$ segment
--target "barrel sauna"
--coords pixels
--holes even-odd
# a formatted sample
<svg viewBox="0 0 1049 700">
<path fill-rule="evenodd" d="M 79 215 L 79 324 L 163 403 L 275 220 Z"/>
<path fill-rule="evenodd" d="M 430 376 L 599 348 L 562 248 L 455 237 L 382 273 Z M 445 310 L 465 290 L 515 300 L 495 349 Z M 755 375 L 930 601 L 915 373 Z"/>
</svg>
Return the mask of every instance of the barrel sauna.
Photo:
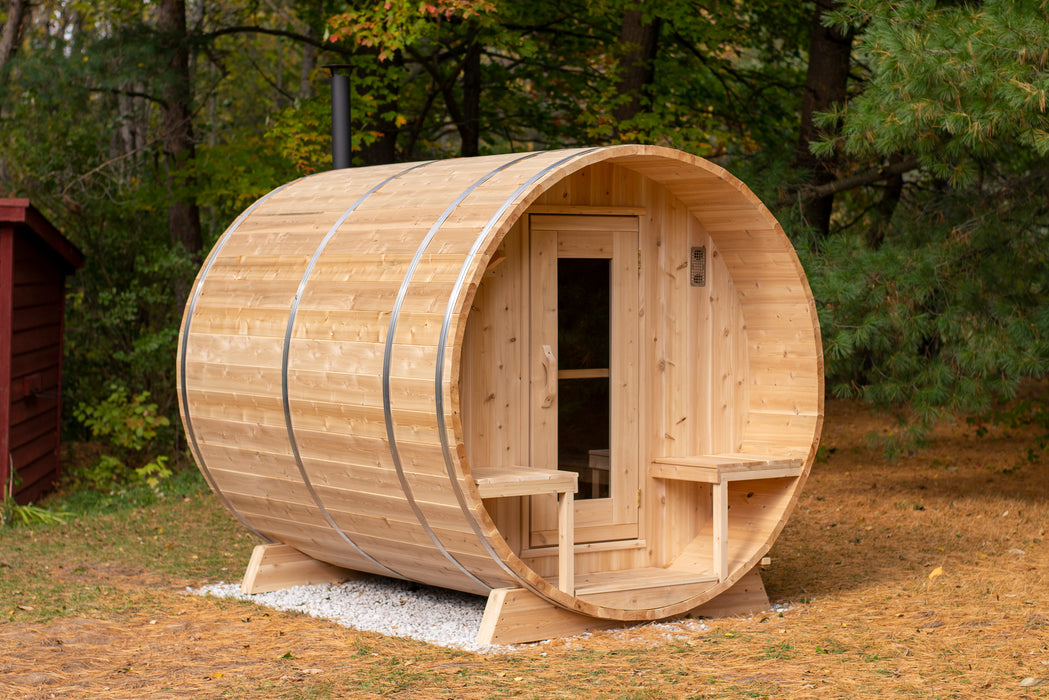
<svg viewBox="0 0 1049 700">
<path fill-rule="evenodd" d="M 607 621 L 656 620 L 702 608 L 755 570 L 794 507 L 815 455 L 823 417 L 823 358 L 814 300 L 793 247 L 769 211 L 740 181 L 707 160 L 663 147 L 623 145 L 332 170 L 290 182 L 253 203 L 219 239 L 195 281 L 182 323 L 178 357 L 180 410 L 192 452 L 212 489 L 243 525 L 263 539 L 332 566 L 486 595 L 509 589 L 556 610 Z"/>
</svg>

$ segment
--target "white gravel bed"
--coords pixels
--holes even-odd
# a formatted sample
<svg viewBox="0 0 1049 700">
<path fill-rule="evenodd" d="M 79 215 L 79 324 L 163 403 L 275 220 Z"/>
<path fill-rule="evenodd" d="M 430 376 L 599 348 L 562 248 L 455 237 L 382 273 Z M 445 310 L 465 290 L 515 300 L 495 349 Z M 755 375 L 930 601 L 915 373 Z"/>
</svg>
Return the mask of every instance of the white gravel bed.
<svg viewBox="0 0 1049 700">
<path fill-rule="evenodd" d="M 265 593 L 243 594 L 239 584 L 219 583 L 190 591 L 197 594 L 250 601 L 261 606 L 287 611 L 298 611 L 314 617 L 325 618 L 350 628 L 415 639 L 443 646 L 476 651 L 494 651 L 494 648 L 484 648 L 475 643 L 486 602 L 484 597 L 394 579 L 366 577 L 341 583 L 301 586 Z"/>
<path fill-rule="evenodd" d="M 300 586 L 278 591 L 248 595 L 241 592 L 240 584 L 221 583 L 188 590 L 194 594 L 250 601 L 258 605 L 279 610 L 301 612 L 314 617 L 325 618 L 350 628 L 415 639 L 441 646 L 486 653 L 505 651 L 513 647 L 477 645 L 475 641 L 487 601 L 484 597 L 382 577 L 368 577 L 337 584 Z M 672 639 L 708 629 L 699 619 L 681 621 L 649 623 L 652 627 L 663 630 L 665 638 Z M 636 627 L 619 629 L 615 634 L 629 638 Z"/>
</svg>

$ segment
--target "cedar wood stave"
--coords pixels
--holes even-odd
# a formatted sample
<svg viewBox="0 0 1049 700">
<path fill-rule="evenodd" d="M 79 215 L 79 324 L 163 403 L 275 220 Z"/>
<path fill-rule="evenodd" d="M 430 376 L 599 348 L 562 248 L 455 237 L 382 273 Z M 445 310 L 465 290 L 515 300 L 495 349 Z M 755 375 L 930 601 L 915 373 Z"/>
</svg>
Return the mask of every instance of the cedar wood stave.
<svg viewBox="0 0 1049 700">
<path fill-rule="evenodd" d="M 180 406 L 197 462 L 231 510 L 256 533 L 338 566 L 481 593 L 497 587 L 523 587 L 563 607 L 613 619 L 652 619 L 685 611 L 719 594 L 753 567 L 779 534 L 812 461 L 822 421 L 822 352 L 811 294 L 793 248 L 770 214 L 750 191 L 716 165 L 657 147 L 619 146 L 335 171 L 303 178 L 269 195 L 227 230 L 198 276 L 179 338 Z M 537 212 L 564 207 L 627 208 L 641 213 L 641 258 L 654 272 L 640 281 L 641 338 L 656 338 L 638 348 L 644 401 L 639 409 L 642 483 L 647 497 L 639 522 L 644 542 L 627 551 L 580 550 L 580 571 L 660 565 L 684 572 L 708 555 L 709 523 L 695 507 L 659 513 L 657 503 L 703 497 L 699 486 L 644 477 L 645 457 L 722 452 L 788 454 L 804 459 L 803 476 L 762 485 L 772 495 L 739 499 L 740 490 L 730 486 L 730 506 L 744 518 L 729 521 L 730 577 L 723 582 L 686 586 L 659 599 L 638 592 L 571 597 L 543 578 L 557 571 L 548 556 L 529 557 L 527 543 L 506 527 L 520 506 L 480 499 L 470 477 L 470 454 L 513 451 L 523 432 L 489 437 L 506 448 L 478 448 L 463 426 L 481 423 L 462 395 L 464 353 L 520 364 L 522 349 L 478 340 L 466 330 L 474 301 L 484 299 L 485 270 L 501 244 L 513 245 L 530 206 Z M 676 257 L 697 241 L 708 241 L 710 288 L 692 310 L 696 298 Z M 520 410 L 508 406 L 499 420 L 520 419 Z M 523 323 L 520 311 L 506 312 L 510 324 Z M 515 298 L 526 304 L 527 291 L 514 287 Z M 527 384 L 527 369 L 513 380 Z M 707 397 L 700 406 L 689 395 Z"/>
</svg>

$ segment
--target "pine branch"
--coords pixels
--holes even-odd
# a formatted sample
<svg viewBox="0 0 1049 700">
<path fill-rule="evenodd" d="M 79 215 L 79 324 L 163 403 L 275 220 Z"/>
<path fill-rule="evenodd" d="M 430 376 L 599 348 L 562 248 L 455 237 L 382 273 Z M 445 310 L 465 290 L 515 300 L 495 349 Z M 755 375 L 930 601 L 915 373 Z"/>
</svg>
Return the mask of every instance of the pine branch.
<svg viewBox="0 0 1049 700">
<path fill-rule="evenodd" d="M 918 159 L 914 157 L 906 157 L 879 168 L 872 169 L 820 185 L 804 185 L 780 198 L 779 205 L 785 205 L 796 199 L 805 202 L 812 201 L 820 198 L 883 181 L 916 169 L 919 165 Z"/>
</svg>

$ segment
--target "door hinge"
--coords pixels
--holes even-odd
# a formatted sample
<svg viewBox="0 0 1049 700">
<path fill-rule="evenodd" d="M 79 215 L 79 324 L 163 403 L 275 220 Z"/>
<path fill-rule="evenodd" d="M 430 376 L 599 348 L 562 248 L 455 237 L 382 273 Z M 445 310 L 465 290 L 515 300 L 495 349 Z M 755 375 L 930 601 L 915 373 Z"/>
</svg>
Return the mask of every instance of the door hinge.
<svg viewBox="0 0 1049 700">
<path fill-rule="evenodd" d="M 640 509 L 642 504 L 642 490 L 638 488 L 637 493 L 637 508 Z"/>
</svg>

